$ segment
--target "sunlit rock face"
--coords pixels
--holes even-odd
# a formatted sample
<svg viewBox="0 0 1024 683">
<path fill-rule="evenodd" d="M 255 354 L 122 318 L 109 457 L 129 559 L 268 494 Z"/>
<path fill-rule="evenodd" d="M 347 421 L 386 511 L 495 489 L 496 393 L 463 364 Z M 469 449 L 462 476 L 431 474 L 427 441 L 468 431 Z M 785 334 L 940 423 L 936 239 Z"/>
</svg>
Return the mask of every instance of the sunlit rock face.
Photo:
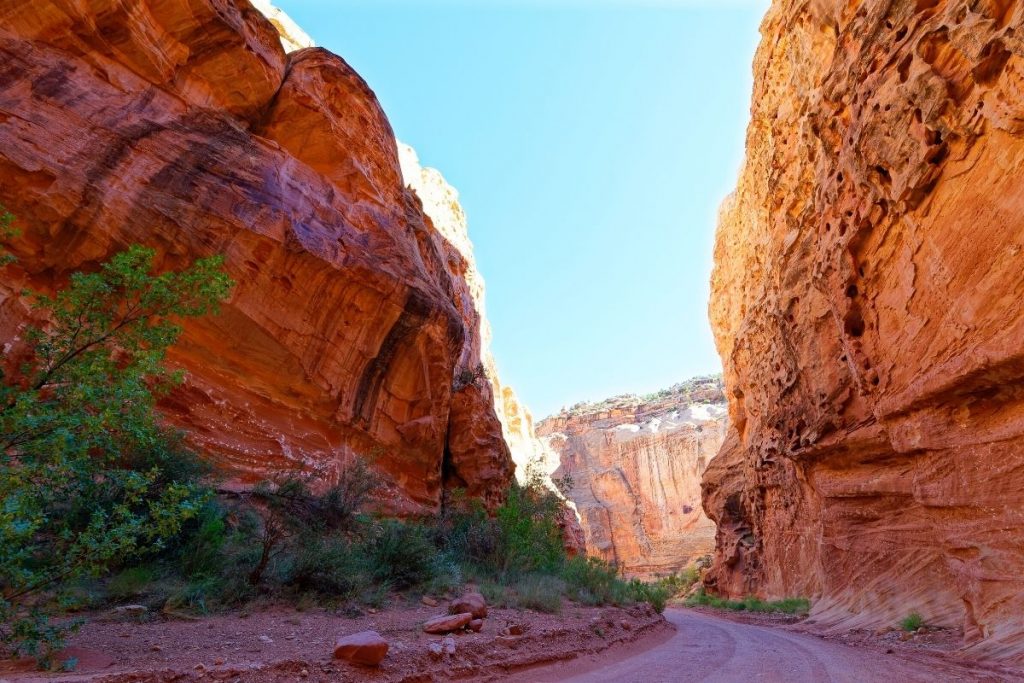
<svg viewBox="0 0 1024 683">
<path fill-rule="evenodd" d="M 973 650 L 1020 661 L 1024 654 L 1024 376 L 1024 213 L 1019 179 L 1024 163 L 1024 4 L 1002 0 L 956 2 L 943 0 L 831 2 L 775 0 L 762 25 L 744 170 L 735 193 L 724 205 L 717 237 L 710 314 L 723 362 L 732 424 L 725 447 L 704 476 L 704 506 L 718 525 L 716 560 L 709 584 L 726 594 L 810 595 L 819 623 L 885 626 L 915 610 L 932 624 L 961 628 Z"/>
<path fill-rule="evenodd" d="M 181 267 L 201 256 L 222 252 L 236 286 L 221 315 L 190 323 L 170 360 L 187 371 L 187 382 L 163 406 L 166 413 L 223 472 L 244 482 L 303 471 L 328 484 L 343 463 L 356 456 L 368 457 L 388 481 L 387 508 L 406 513 L 436 510 L 445 486 L 458 486 L 494 504 L 510 482 L 513 468 L 487 380 L 461 381 L 462 372 L 481 363 L 481 321 L 468 275 L 475 268 L 445 232 L 434 225 L 420 197 L 406 186 L 392 130 L 371 89 L 341 58 L 317 47 L 286 53 L 274 25 L 244 0 L 86 0 L 44 0 L 0 5 L 0 201 L 18 216 L 22 235 L 13 246 L 18 262 L 0 280 L 0 333 L 13 351 L 31 314 L 21 289 L 51 290 L 76 269 L 87 269 L 133 242 L 157 249 L 160 268 Z"/>
<path fill-rule="evenodd" d="M 647 577 L 674 573 L 697 558 L 711 552 L 714 546 L 714 526 L 700 507 L 700 478 L 722 444 L 727 424 L 725 400 L 718 380 L 689 382 L 646 399 L 628 395 L 594 404 L 581 404 L 539 423 L 538 432 L 549 452 L 557 459 L 556 480 L 567 475 L 571 484 L 565 492 L 578 510 L 588 554 L 617 564 L 626 574 Z"/>
</svg>

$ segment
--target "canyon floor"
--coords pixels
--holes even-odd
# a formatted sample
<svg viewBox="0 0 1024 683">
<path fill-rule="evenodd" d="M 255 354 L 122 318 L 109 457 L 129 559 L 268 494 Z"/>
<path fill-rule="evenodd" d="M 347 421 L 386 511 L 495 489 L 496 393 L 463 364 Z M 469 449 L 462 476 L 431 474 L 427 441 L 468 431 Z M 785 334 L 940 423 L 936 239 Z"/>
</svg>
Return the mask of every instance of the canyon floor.
<svg viewBox="0 0 1024 683">
<path fill-rule="evenodd" d="M 150 619 L 89 622 L 72 640 L 68 653 L 79 660 L 74 673 L 44 674 L 33 671 L 26 660 L 19 668 L 0 662 L 0 683 L 58 682 L 131 683 L 178 681 L 225 681 L 252 683 L 279 681 L 364 681 L 418 683 L 453 680 L 506 681 L 513 683 L 667 683 L 744 681 L 834 683 L 898 680 L 902 683 L 923 683 L 964 681 L 993 683 L 1024 680 L 1024 671 L 958 657 L 954 637 L 939 631 L 904 642 L 897 633 L 850 632 L 824 637 L 810 633 L 797 619 L 703 609 L 667 608 L 663 618 L 645 606 L 629 608 L 589 608 L 568 604 L 561 615 L 548 615 L 526 610 L 492 609 L 482 632 L 457 635 L 454 655 L 432 656 L 428 646 L 441 638 L 423 633 L 419 625 L 439 609 L 420 605 L 347 616 L 327 611 L 277 608 L 187 620 Z M 358 667 L 330 658 L 335 637 L 375 628 L 390 642 L 391 651 L 380 669 Z M 522 635 L 505 635 L 510 625 Z"/>
<path fill-rule="evenodd" d="M 467 679 L 476 681 L 503 680 L 511 673 L 636 642 L 669 637 L 673 631 L 667 621 L 646 604 L 625 608 L 589 608 L 567 603 L 561 614 L 553 615 L 526 610 L 491 608 L 480 633 L 464 632 L 455 635 L 455 654 L 432 655 L 429 645 L 442 641 L 442 636 L 424 634 L 420 625 L 431 617 L 446 613 L 444 608 L 417 604 L 383 610 L 344 614 L 318 609 L 301 611 L 279 607 L 190 619 L 168 619 L 157 614 L 139 619 L 92 620 L 70 639 L 67 655 L 78 661 L 73 673 L 36 673 L 32 660 L 0 661 L 0 683 L 41 681 L 113 683 L 183 681 L 230 681 L 240 683 L 374 681 L 380 683 L 415 683 Z M 379 668 L 361 667 L 331 658 L 336 638 L 370 629 L 378 631 L 389 643 L 389 653 Z"/>
<path fill-rule="evenodd" d="M 801 631 L 800 623 L 788 624 L 768 618 L 690 609 L 668 608 L 664 614 L 676 633 L 647 649 L 615 648 L 604 654 L 513 676 L 514 683 L 729 683 L 755 681 L 770 683 L 863 683 L 877 681 L 897 681 L 905 683 L 1024 681 L 1024 671 L 960 659 L 951 652 L 951 643 L 934 638 L 926 644 L 900 641 L 886 636 L 872 638 L 856 633 L 827 638 Z"/>
</svg>

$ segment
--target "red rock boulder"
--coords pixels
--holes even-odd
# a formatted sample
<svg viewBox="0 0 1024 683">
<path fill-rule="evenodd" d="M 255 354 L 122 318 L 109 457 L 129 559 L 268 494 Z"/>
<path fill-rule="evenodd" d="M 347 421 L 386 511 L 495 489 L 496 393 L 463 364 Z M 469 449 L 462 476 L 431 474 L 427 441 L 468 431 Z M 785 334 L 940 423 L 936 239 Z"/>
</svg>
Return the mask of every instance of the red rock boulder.
<svg viewBox="0 0 1024 683">
<path fill-rule="evenodd" d="M 337 639 L 334 650 L 334 657 L 356 664 L 367 666 L 377 666 L 385 657 L 389 649 L 389 645 L 377 631 L 366 631 L 342 637 Z"/>
</svg>

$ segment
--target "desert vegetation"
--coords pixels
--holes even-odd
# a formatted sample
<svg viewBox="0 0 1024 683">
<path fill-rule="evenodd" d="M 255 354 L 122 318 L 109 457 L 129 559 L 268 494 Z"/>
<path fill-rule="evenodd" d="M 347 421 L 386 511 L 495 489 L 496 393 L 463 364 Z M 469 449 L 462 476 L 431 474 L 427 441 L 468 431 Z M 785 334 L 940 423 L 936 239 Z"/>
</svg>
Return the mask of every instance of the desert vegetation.
<svg viewBox="0 0 1024 683">
<path fill-rule="evenodd" d="M 917 612 L 912 612 L 900 621 L 900 627 L 907 632 L 913 632 L 924 626 L 924 618 Z"/>
<path fill-rule="evenodd" d="M 179 272 L 154 273 L 154 251 L 133 245 L 91 272 L 75 273 L 56 295 L 32 294 L 32 301 L 46 323 L 27 332 L 26 344 L 0 359 L 0 504 L 0 648 L 8 654 L 32 655 L 44 666 L 85 615 L 130 603 L 150 614 L 200 613 L 228 609 L 251 609 L 268 600 L 331 608 L 343 613 L 427 594 L 443 594 L 471 581 L 497 603 L 557 613 L 566 597 L 592 606 L 647 601 L 662 610 L 669 593 L 665 586 L 623 580 L 614 568 L 597 560 L 566 556 L 557 522 L 563 502 L 538 480 L 510 486 L 504 504 L 491 514 L 457 490 L 448 494 L 439 516 L 395 521 L 367 512 L 382 483 L 365 459 L 351 459 L 331 486 L 301 475 L 262 483 L 243 492 L 219 490 L 216 477 L 179 434 L 161 421 L 155 403 L 183 379 L 165 366 L 166 351 L 180 336 L 183 319 L 214 314 L 232 286 L 219 257 L 206 258 Z M 4 238 L 12 235 L 13 218 L 0 210 Z"/>
<path fill-rule="evenodd" d="M 774 612 L 788 614 L 804 615 L 809 611 L 811 605 L 808 599 L 800 597 L 794 597 L 773 601 L 767 601 L 751 596 L 738 600 L 727 599 L 706 593 L 703 588 L 699 588 L 696 592 L 685 600 L 685 604 L 690 607 L 703 606 L 736 611 L 743 611 L 759 613 L 769 613 Z"/>
</svg>

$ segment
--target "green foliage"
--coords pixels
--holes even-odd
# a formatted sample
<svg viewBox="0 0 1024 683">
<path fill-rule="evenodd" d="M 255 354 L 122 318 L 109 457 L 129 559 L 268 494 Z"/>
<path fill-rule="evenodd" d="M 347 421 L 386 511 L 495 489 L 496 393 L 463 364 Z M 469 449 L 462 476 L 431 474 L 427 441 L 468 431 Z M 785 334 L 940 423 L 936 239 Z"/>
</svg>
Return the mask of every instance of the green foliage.
<svg viewBox="0 0 1024 683">
<path fill-rule="evenodd" d="M 382 520 L 374 525 L 363 548 L 371 563 L 374 578 L 378 581 L 386 583 L 398 589 L 404 589 L 423 585 L 436 577 L 438 570 L 436 559 L 437 549 L 431 542 L 427 531 L 423 526 L 413 523 L 404 523 L 393 520 Z"/>
<path fill-rule="evenodd" d="M 688 606 L 705 606 L 736 611 L 745 611 L 763 613 L 776 612 L 805 615 L 810 609 L 810 601 L 805 598 L 788 598 L 776 601 L 765 601 L 751 596 L 738 600 L 731 600 L 708 594 L 702 588 L 684 602 Z"/>
<path fill-rule="evenodd" d="M 201 469 L 177 436 L 159 422 L 153 409 L 156 399 L 182 378 L 162 367 L 166 351 L 182 332 L 177 319 L 214 312 L 231 287 L 218 257 L 201 260 L 184 271 L 151 275 L 154 252 L 135 245 L 103 264 L 97 272 L 72 274 L 69 286 L 52 296 L 34 295 L 34 307 L 45 311 L 49 325 L 28 332 L 29 354 L 16 376 L 0 377 L 0 641 L 15 651 L 44 656 L 60 643 L 61 626 L 50 624 L 48 617 L 62 603 L 40 595 L 84 575 L 96 576 L 111 566 L 163 550 L 201 510 L 209 495 L 194 479 Z"/>
<path fill-rule="evenodd" d="M 514 481 L 510 488 L 505 502 L 497 511 L 495 516 L 497 536 L 493 564 L 500 574 L 513 575 L 541 572 L 552 573 L 560 569 L 565 560 L 565 552 L 558 523 L 563 503 L 556 493 L 542 485 L 539 473 L 528 473 L 528 482 L 523 486 Z"/>
<path fill-rule="evenodd" d="M 912 612 L 902 620 L 901 619 L 900 625 L 903 630 L 909 632 L 916 631 L 924 625 L 924 619 L 918 612 Z"/>
<path fill-rule="evenodd" d="M 558 577 L 547 574 L 530 574 L 519 579 L 514 588 L 515 600 L 515 606 L 547 613 L 560 613 L 562 606 L 562 597 L 566 591 L 566 583 Z"/>
<path fill-rule="evenodd" d="M 156 573 L 152 567 L 145 565 L 125 568 L 110 578 L 106 587 L 107 593 L 114 599 L 132 598 L 141 594 L 156 579 Z"/>
<path fill-rule="evenodd" d="M 14 226 L 15 217 L 7 211 L 3 205 L 0 205 L 0 243 L 6 242 L 18 234 Z M 8 264 L 14 261 L 14 257 L 2 248 L 0 248 L 0 267 Z"/>
</svg>

